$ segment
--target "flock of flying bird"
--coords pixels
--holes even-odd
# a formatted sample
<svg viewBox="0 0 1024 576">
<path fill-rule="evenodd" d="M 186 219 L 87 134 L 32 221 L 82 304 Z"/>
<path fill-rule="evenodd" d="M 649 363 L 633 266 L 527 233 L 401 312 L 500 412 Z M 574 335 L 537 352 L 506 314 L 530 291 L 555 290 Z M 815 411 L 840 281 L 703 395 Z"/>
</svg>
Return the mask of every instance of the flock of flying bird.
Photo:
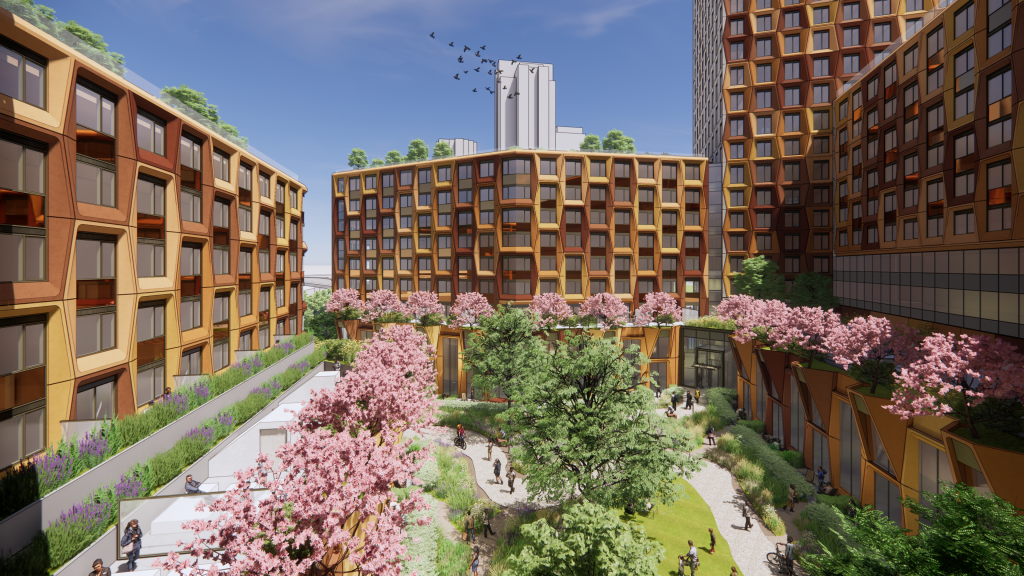
<svg viewBox="0 0 1024 576">
<path fill-rule="evenodd" d="M 489 64 L 491 68 L 486 71 L 488 75 L 496 76 L 504 71 L 497 68 L 499 62 L 481 56 L 481 51 L 486 51 L 486 45 L 482 45 L 474 54 L 474 56 L 481 59 L 481 64 Z M 464 53 L 473 50 L 468 46 L 464 45 L 463 54 L 458 56 L 457 62 L 464 64 L 468 63 L 464 58 Z M 507 98 L 511 99 L 521 93 L 517 92 L 507 94 Z M 484 87 L 490 94 L 494 94 L 494 90 L 489 86 Z M 462 80 L 458 72 L 452 77 L 456 80 Z M 480 73 L 481 67 L 473 67 L 474 73 Z M 531 73 L 535 72 L 536 67 L 528 68 Z M 471 72 L 463 69 L 462 74 L 467 75 Z M 448 47 L 456 47 L 454 42 L 450 42 Z M 430 37 L 436 39 L 434 32 L 430 32 Z M 473 88 L 471 92 L 478 92 L 477 88 Z M 521 54 L 515 59 L 522 60 Z M 507 86 L 502 86 L 502 90 L 507 90 Z"/>
</svg>

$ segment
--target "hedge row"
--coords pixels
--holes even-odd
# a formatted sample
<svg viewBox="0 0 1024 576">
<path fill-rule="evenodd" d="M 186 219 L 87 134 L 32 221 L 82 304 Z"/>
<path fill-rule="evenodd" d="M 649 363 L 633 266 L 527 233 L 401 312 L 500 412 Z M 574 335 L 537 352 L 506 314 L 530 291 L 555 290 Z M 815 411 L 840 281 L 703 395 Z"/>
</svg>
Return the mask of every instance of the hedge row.
<svg viewBox="0 0 1024 576">
<path fill-rule="evenodd" d="M 42 576 L 63 565 L 89 546 L 116 523 L 117 504 L 120 499 L 142 497 L 153 494 L 206 454 L 219 442 L 272 402 L 277 397 L 324 360 L 323 350 L 316 350 L 269 382 L 255 389 L 246 397 L 187 433 L 171 449 L 158 454 L 128 471 L 119 482 L 96 491 L 40 532 L 28 547 L 8 559 L 0 559 L 0 575 L 13 574 L 28 576 Z"/>
</svg>

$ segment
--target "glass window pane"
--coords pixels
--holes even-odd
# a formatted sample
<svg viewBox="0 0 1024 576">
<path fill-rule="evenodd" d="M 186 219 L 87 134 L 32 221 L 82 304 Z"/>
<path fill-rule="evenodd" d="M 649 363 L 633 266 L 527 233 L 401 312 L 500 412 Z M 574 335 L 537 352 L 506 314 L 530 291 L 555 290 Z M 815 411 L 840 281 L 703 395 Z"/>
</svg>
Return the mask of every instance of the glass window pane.
<svg viewBox="0 0 1024 576">
<path fill-rule="evenodd" d="M 76 269 L 77 279 L 93 279 L 99 277 L 100 269 L 100 249 L 99 242 L 90 240 L 78 240 L 76 246 Z"/>
<path fill-rule="evenodd" d="M 115 244 L 112 242 L 103 242 L 100 243 L 102 254 L 102 266 L 101 273 L 103 278 L 114 278 L 115 258 Z"/>
<path fill-rule="evenodd" d="M 113 403 L 114 399 L 113 390 L 113 383 L 107 383 L 95 388 L 95 419 L 103 419 L 112 418 L 114 415 Z"/>
<path fill-rule="evenodd" d="M 116 315 L 112 313 L 108 314 L 103 314 L 101 317 L 102 327 L 102 349 L 105 350 L 113 348 L 115 344 L 115 323 Z"/>
<path fill-rule="evenodd" d="M 45 238 L 30 236 L 24 236 L 25 245 L 24 262 L 24 281 L 40 281 L 45 279 Z"/>
<path fill-rule="evenodd" d="M 19 55 L 1 46 L 0 47 L 0 93 L 10 96 L 17 99 L 21 99 L 21 67 L 22 57 Z"/>
<path fill-rule="evenodd" d="M 98 167 L 80 162 L 78 162 L 76 168 L 76 197 L 78 201 L 94 204 L 100 204 L 100 183 L 101 171 Z"/>
<path fill-rule="evenodd" d="M 24 355 L 24 362 L 23 366 L 27 368 L 33 366 L 42 365 L 44 362 L 45 338 L 44 324 L 32 324 L 25 326 Z M 11 348 L 3 348 L 9 350 Z"/>
<path fill-rule="evenodd" d="M 140 148 L 151 152 L 155 151 L 153 147 L 154 123 L 148 119 L 138 114 L 137 119 L 137 134 L 138 144 Z"/>
<path fill-rule="evenodd" d="M 23 456 L 28 456 L 43 449 L 45 436 L 45 409 L 39 409 L 24 415 L 24 449 Z"/>
<path fill-rule="evenodd" d="M 15 351 L 19 350 L 23 329 L 21 325 L 0 327 L 0 349 L 8 351 Z M 0 375 L 4 375 L 12 373 L 21 369 L 21 359 L 19 354 L 13 353 L 7 353 L 5 354 L 0 354 Z M 5 400 L 4 404 L 6 407 L 7 403 Z"/>
<path fill-rule="evenodd" d="M 153 338 L 154 307 L 143 307 L 138 310 L 137 331 L 137 341 L 141 342 Z"/>
<path fill-rule="evenodd" d="M 162 156 L 164 155 L 164 132 L 163 127 L 158 124 L 154 124 L 154 152 Z"/>
<path fill-rule="evenodd" d="M 101 203 L 102 205 L 111 207 L 115 206 L 115 176 L 113 172 L 104 170 L 101 171 L 102 183 L 102 192 Z"/>
<path fill-rule="evenodd" d="M 102 103 L 101 131 L 114 136 L 114 104 L 108 100 L 104 99 L 103 98 Z"/>
<path fill-rule="evenodd" d="M 93 353 L 99 351 L 99 334 L 100 318 L 97 314 L 87 316 L 77 316 L 77 323 L 76 337 L 77 341 L 77 355 L 81 356 Z"/>
<path fill-rule="evenodd" d="M 80 125 L 96 131 L 100 131 L 100 98 L 98 94 L 80 85 L 76 85 L 76 122 Z"/>
<path fill-rule="evenodd" d="M 44 109 L 44 91 L 45 69 L 37 65 L 30 61 L 26 60 L 25 64 L 24 87 L 24 101 Z"/>
</svg>

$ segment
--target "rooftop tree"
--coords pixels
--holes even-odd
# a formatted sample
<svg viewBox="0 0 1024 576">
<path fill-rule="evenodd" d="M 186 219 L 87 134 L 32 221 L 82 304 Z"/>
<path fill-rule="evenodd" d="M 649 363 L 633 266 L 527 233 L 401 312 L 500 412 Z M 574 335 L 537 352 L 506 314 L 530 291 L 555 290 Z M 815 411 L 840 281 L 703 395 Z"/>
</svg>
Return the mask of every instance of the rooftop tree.
<svg viewBox="0 0 1024 576">
<path fill-rule="evenodd" d="M 636 384 L 636 356 L 646 363 L 637 346 L 623 347 L 617 341 L 584 333 L 566 335 L 565 341 L 555 341 L 549 369 L 543 377 L 531 378 L 516 388 L 517 403 L 510 408 L 509 417 L 518 433 L 512 447 L 512 457 L 529 477 L 528 494 L 532 501 L 567 501 L 579 497 L 606 506 L 622 507 L 630 503 L 639 504 L 648 500 L 669 503 L 677 497 L 676 481 L 681 470 L 686 475 L 699 469 L 700 461 L 677 449 L 680 443 L 674 431 L 665 427 L 666 419 L 656 416 L 650 390 Z"/>
<path fill-rule="evenodd" d="M 456 296 L 456 300 L 451 312 L 458 326 L 476 326 L 484 318 L 492 316 L 495 311 L 488 301 L 486 297 L 476 292 L 468 292 L 466 293 L 460 293 Z"/>
<path fill-rule="evenodd" d="M 361 317 L 365 309 L 364 303 L 360 298 L 359 290 L 341 288 L 332 293 L 326 304 L 326 311 L 336 313 L 339 319 L 344 321 L 357 319 Z"/>
<path fill-rule="evenodd" d="M 407 313 L 413 316 L 414 320 L 422 326 L 435 326 L 441 324 L 445 319 L 445 308 L 439 301 L 437 293 L 426 291 L 418 291 L 411 293 L 405 304 Z"/>
<path fill-rule="evenodd" d="M 636 152 L 633 138 L 626 136 L 621 130 L 613 129 L 608 132 L 603 140 L 602 145 L 604 150 L 632 153 Z"/>
<path fill-rule="evenodd" d="M 580 145 L 580 150 L 583 151 L 589 150 L 596 151 L 601 150 L 601 145 L 602 145 L 600 136 L 593 134 L 589 134 L 585 136 Z"/>
<path fill-rule="evenodd" d="M 390 487 L 413 478 L 430 451 L 407 451 L 411 441 L 399 442 L 400 431 L 433 425 L 437 406 L 433 398 L 435 371 L 427 339 L 409 326 L 396 326 L 368 341 L 348 373 L 334 387 L 316 391 L 294 420 L 285 426 L 295 438 L 277 449 L 278 466 L 273 465 L 267 453 L 258 455 L 256 467 L 236 472 L 237 486 L 212 504 L 199 504 L 199 512 L 221 512 L 209 520 L 192 520 L 183 525 L 197 533 L 193 541 L 184 545 L 187 557 L 173 552 L 160 564 L 164 569 L 195 575 L 201 558 L 223 564 L 231 574 L 298 576 L 312 572 L 327 573 L 342 569 L 344 562 L 352 562 L 361 572 L 385 576 L 399 576 L 406 557 L 404 516 L 427 507 L 419 490 L 400 502 L 395 500 Z M 265 487 L 269 496 L 257 498 L 250 490 L 251 483 Z"/>
<path fill-rule="evenodd" d="M 348 157 L 348 166 L 354 169 L 360 169 L 364 168 L 369 164 L 366 153 L 363 149 L 357 148 L 353 148 Z"/>
<path fill-rule="evenodd" d="M 384 159 L 384 164 L 392 164 L 401 163 L 407 159 L 396 150 L 392 150 L 387 152 Z"/>
<path fill-rule="evenodd" d="M 637 311 L 636 318 L 636 324 L 643 325 L 654 323 L 659 327 L 676 323 L 682 321 L 683 315 L 682 308 L 678 305 L 678 300 L 669 294 L 662 292 L 656 292 L 645 295 L 644 302 Z"/>
<path fill-rule="evenodd" d="M 831 278 L 815 272 L 804 272 L 796 275 L 792 287 L 789 291 L 788 297 L 789 305 L 794 306 L 819 307 L 825 309 L 833 309 L 839 305 L 839 299 L 834 295 Z"/>
<path fill-rule="evenodd" d="M 382 160 L 379 158 L 375 158 L 370 162 L 370 167 L 382 167 L 386 165 L 384 160 Z"/>
<path fill-rule="evenodd" d="M 381 323 L 387 323 L 404 322 L 408 321 L 409 313 L 404 303 L 401 302 L 396 293 L 389 290 L 377 290 L 368 294 L 364 307 L 365 311 L 365 317 L 368 322 Z"/>
<path fill-rule="evenodd" d="M 429 156 L 429 150 L 423 139 L 413 139 L 408 146 L 408 152 L 406 159 L 410 161 L 418 161 L 427 160 Z"/>
<path fill-rule="evenodd" d="M 433 150 L 433 159 L 439 159 L 448 158 L 454 156 L 454 152 L 451 147 L 447 142 L 439 141 L 435 143 Z"/>
<path fill-rule="evenodd" d="M 826 336 L 824 346 L 830 351 L 833 360 L 845 370 L 849 370 L 854 377 L 871 385 L 870 393 L 875 394 L 880 384 L 889 389 L 893 382 L 893 375 L 896 365 L 904 363 L 915 350 L 919 339 L 916 331 L 902 322 L 890 322 L 886 317 L 866 316 L 853 318 L 847 324 L 838 326 Z"/>
<path fill-rule="evenodd" d="M 324 340 L 337 338 L 335 322 L 335 313 L 327 311 L 326 305 L 332 293 L 327 290 L 318 290 L 310 294 L 303 291 L 303 300 L 308 307 L 303 315 L 304 328 L 311 333 L 318 340 Z"/>
<path fill-rule="evenodd" d="M 608 293 L 602 293 L 589 296 L 582 304 L 580 310 L 580 316 L 593 318 L 597 323 L 598 327 L 602 329 L 608 328 L 613 329 L 629 324 L 629 311 L 625 304 L 615 295 Z"/>
<path fill-rule="evenodd" d="M 980 414 L 975 410 L 987 396 L 999 400 L 1010 400 L 1006 407 L 1018 406 L 1024 398 L 1024 360 L 1014 346 L 998 338 L 991 340 L 983 337 L 946 333 L 924 337 L 918 349 L 896 376 L 896 387 L 892 396 L 893 404 L 884 407 L 904 419 L 920 416 L 949 415 L 967 424 L 973 438 L 981 438 L 977 426 L 1006 418 L 1008 414 L 996 409 Z"/>
<path fill-rule="evenodd" d="M 536 328 L 550 331 L 562 323 L 561 322 L 573 316 L 573 311 L 566 301 L 561 295 L 554 293 L 543 293 L 534 297 L 529 307 L 529 311 L 535 315 L 536 319 Z"/>
</svg>

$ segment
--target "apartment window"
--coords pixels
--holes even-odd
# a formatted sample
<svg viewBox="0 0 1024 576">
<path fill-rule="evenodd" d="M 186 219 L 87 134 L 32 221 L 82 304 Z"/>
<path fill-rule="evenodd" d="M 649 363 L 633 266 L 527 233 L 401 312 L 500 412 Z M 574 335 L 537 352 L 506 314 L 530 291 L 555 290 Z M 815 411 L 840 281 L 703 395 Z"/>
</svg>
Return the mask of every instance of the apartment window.
<svg viewBox="0 0 1024 576">
<path fill-rule="evenodd" d="M 974 27 L 975 13 L 975 6 L 973 2 L 955 12 L 954 23 L 954 38 L 958 38 L 970 29 Z"/>
<path fill-rule="evenodd" d="M 860 54 L 843 54 L 843 74 L 856 74 L 860 69 Z"/>
<path fill-rule="evenodd" d="M 829 123 L 830 113 L 826 111 L 815 111 L 812 116 L 813 120 L 813 130 L 825 130 L 829 129 Z"/>
<path fill-rule="evenodd" d="M 606 163 L 603 161 L 593 161 L 590 166 L 591 168 L 590 175 L 593 177 L 606 177 Z"/>
<path fill-rule="evenodd" d="M 814 50 L 825 50 L 829 49 L 830 45 L 830 36 L 828 31 L 817 31 L 813 33 L 814 46 Z"/>
<path fill-rule="evenodd" d="M 794 181 L 799 180 L 800 176 L 800 163 L 795 163 L 789 162 L 784 164 L 784 179 L 787 181 Z M 769 181 L 767 180 L 758 180 L 761 181 Z"/>
<path fill-rule="evenodd" d="M 847 3 L 843 5 L 843 20 L 849 20 L 860 19 L 860 3 Z"/>
<path fill-rule="evenodd" d="M 180 369 L 181 375 L 197 375 L 202 374 L 202 348 L 196 348 L 186 352 L 182 356 Z"/>
<path fill-rule="evenodd" d="M 194 191 L 182 186 L 180 193 L 180 208 L 182 220 L 184 221 L 202 223 L 202 196 L 200 192 Z"/>
<path fill-rule="evenodd" d="M 813 96 L 815 104 L 825 104 L 830 102 L 830 94 L 829 85 L 825 84 L 813 86 Z M 799 92 L 797 88 L 796 95 L 796 99 L 794 104 L 799 104 Z"/>
<path fill-rule="evenodd" d="M 880 23 L 874 24 L 874 39 L 875 43 L 890 42 L 891 40 L 891 24 L 887 22 L 885 23 Z"/>
<path fill-rule="evenodd" d="M 797 139 L 787 139 L 783 141 L 784 147 L 784 155 L 788 156 L 800 154 L 800 141 Z"/>
<path fill-rule="evenodd" d="M 771 234 L 756 234 L 756 243 L 758 251 L 770 251 L 772 248 L 772 238 Z"/>
<path fill-rule="evenodd" d="M 116 418 L 116 378 L 106 378 L 101 380 L 79 386 L 76 392 L 75 404 L 76 408 L 75 420 L 104 420 Z"/>
<path fill-rule="evenodd" d="M 918 238 L 918 223 L 916 219 L 904 221 L 904 240 L 913 240 Z"/>
<path fill-rule="evenodd" d="M 137 114 L 137 141 L 140 148 L 161 156 L 165 156 L 165 123 L 156 117 L 140 110 Z"/>
<path fill-rule="evenodd" d="M 730 86 L 740 86 L 745 84 L 744 76 L 745 78 L 744 68 L 730 68 Z"/>
<path fill-rule="evenodd" d="M 855 26 L 843 28 L 843 46 L 846 47 L 860 45 L 860 27 Z"/>
<path fill-rule="evenodd" d="M 760 116 L 756 118 L 757 133 L 758 135 L 769 134 L 772 132 L 771 120 L 771 116 Z"/>
<path fill-rule="evenodd" d="M 821 8 L 815 8 L 813 11 L 813 20 L 814 24 L 824 24 L 830 22 L 829 15 L 829 10 L 826 6 Z M 795 26 L 799 26 L 799 19 L 797 19 Z M 799 13 L 791 13 L 797 15 Z"/>
<path fill-rule="evenodd" d="M 973 210 L 965 210 L 954 213 L 954 235 L 961 235 L 974 233 L 974 228 L 975 222 Z"/>
<path fill-rule="evenodd" d="M 742 118 L 729 118 L 729 131 L 730 135 L 735 136 L 740 136 L 744 135 L 744 122 Z"/>
<path fill-rule="evenodd" d="M 230 274 L 230 249 L 226 246 L 222 246 L 214 245 L 212 251 L 214 274 Z"/>
<path fill-rule="evenodd" d="M 791 80 L 800 79 L 800 67 L 799 62 L 784 62 L 784 74 L 786 80 Z"/>
<path fill-rule="evenodd" d="M 280 251 L 276 253 L 275 264 L 275 273 L 280 274 L 285 273 L 285 253 Z M 369 241 L 368 239 L 368 245 Z M 369 249 L 369 244 L 368 248 Z"/>
<path fill-rule="evenodd" d="M 770 141 L 768 142 L 757 142 L 755 146 L 756 146 L 756 153 L 758 157 L 771 157 L 772 153 L 772 145 Z"/>
<path fill-rule="evenodd" d="M 772 82 L 772 68 L 770 64 L 759 64 L 756 69 L 757 75 L 757 83 Z"/>
<path fill-rule="evenodd" d="M 740 19 L 730 20 L 730 35 L 739 35 L 744 33 L 744 21 Z"/>
<path fill-rule="evenodd" d="M 988 38 L 988 54 L 990 58 L 1006 49 L 1010 46 L 1012 39 L 1012 27 L 1008 19 L 1005 24 L 994 31 L 990 32 Z M 989 5 L 991 10 L 992 8 L 998 6 L 998 2 L 994 2 Z"/>
<path fill-rule="evenodd" d="M 971 155 L 975 153 L 975 137 L 973 132 L 960 135 L 954 139 L 954 146 L 955 158 L 958 159 Z"/>
<path fill-rule="evenodd" d="M 956 93 L 954 99 L 954 118 L 958 119 L 966 115 L 974 112 L 975 102 L 975 95 L 973 83 L 972 84 Z M 969 48 L 954 58 L 955 74 L 959 86 L 960 82 L 960 78 L 973 73 L 974 65 L 974 53 L 973 48 Z"/>
<path fill-rule="evenodd" d="M 784 118 L 785 130 L 787 132 L 800 132 L 800 115 L 795 113 L 790 114 L 785 114 Z"/>
<path fill-rule="evenodd" d="M 904 175 L 912 175 L 917 174 L 919 167 L 918 155 L 915 153 L 904 158 Z M 893 179 L 894 179 L 894 175 L 893 178 L 887 178 L 887 181 Z"/>
<path fill-rule="evenodd" d="M 784 37 L 784 54 L 791 54 L 796 53 L 800 51 L 800 39 L 799 34 L 792 34 Z M 739 44 L 742 46 L 742 43 Z"/>
<path fill-rule="evenodd" d="M 756 46 L 756 53 L 758 57 L 764 57 L 772 55 L 771 43 L 771 39 L 767 38 L 761 38 L 756 40 L 755 44 Z"/>
</svg>

